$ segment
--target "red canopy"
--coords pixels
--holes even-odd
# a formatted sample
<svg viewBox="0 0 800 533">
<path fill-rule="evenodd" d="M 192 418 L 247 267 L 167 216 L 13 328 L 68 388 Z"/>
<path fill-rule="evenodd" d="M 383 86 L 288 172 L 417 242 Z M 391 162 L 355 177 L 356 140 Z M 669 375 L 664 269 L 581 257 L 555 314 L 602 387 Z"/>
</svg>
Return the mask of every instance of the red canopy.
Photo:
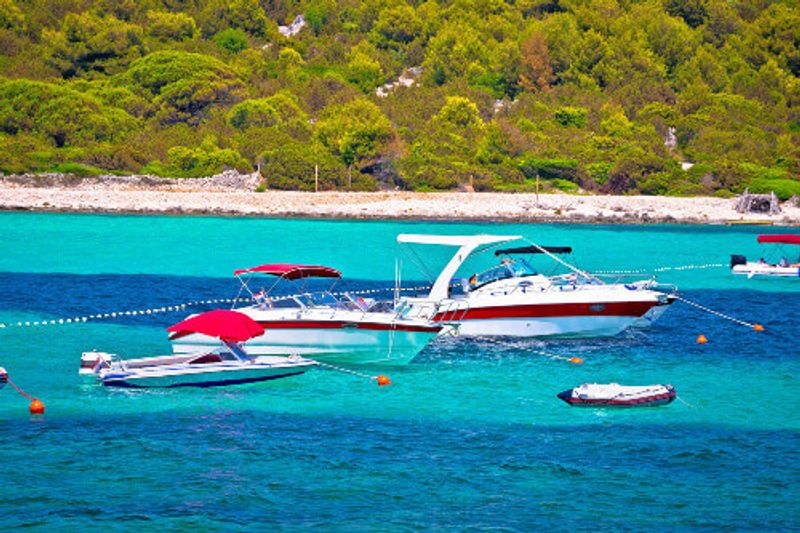
<svg viewBox="0 0 800 533">
<path fill-rule="evenodd" d="M 259 273 L 277 276 L 291 280 L 310 277 L 329 278 L 341 278 L 341 273 L 337 270 L 326 266 L 310 265 L 286 264 L 267 264 L 244 269 L 239 269 L 234 271 L 234 275 L 238 275 L 248 273 Z"/>
<path fill-rule="evenodd" d="M 791 244 L 800 245 L 800 235 L 788 234 L 773 234 L 771 235 L 760 235 L 757 239 L 759 243 L 768 243 Z"/>
<path fill-rule="evenodd" d="M 243 342 L 264 333 L 264 328 L 248 316 L 237 311 L 218 309 L 191 317 L 168 328 L 167 331 L 176 333 L 181 332 L 198 333 L 214 337 L 226 342 Z"/>
</svg>

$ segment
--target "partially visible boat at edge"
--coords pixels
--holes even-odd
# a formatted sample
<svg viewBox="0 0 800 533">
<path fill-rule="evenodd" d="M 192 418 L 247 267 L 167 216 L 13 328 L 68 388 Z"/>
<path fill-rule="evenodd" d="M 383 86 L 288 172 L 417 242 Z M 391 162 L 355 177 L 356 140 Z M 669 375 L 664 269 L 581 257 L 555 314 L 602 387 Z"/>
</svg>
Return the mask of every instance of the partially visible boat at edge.
<svg viewBox="0 0 800 533">
<path fill-rule="evenodd" d="M 502 257 L 499 265 L 462 280 L 462 295 L 451 289 L 455 274 L 468 258 L 486 252 L 522 237 L 489 235 L 459 236 L 417 235 L 404 234 L 398 236 L 398 244 L 417 244 L 455 247 L 456 251 L 434 282 L 430 292 L 426 296 L 402 298 L 400 307 L 405 316 L 422 318 L 456 326 L 458 335 L 477 336 L 558 337 L 588 337 L 613 336 L 628 328 L 648 325 L 661 316 L 675 299 L 674 294 L 656 289 L 661 287 L 652 279 L 628 283 L 606 283 L 596 276 L 576 268 L 555 256 L 572 250 L 568 247 L 547 247 L 534 244 L 518 247 L 495 250 L 495 256 Z M 538 272 L 521 255 L 537 254 L 546 256 L 569 269 L 570 273 L 557 276 L 546 276 Z M 674 286 L 666 289 L 674 292 Z"/>
<path fill-rule="evenodd" d="M 82 354 L 80 373 L 85 374 L 88 363 L 94 359 L 90 371 L 103 386 L 134 388 L 146 388 L 205 387 L 235 385 L 276 379 L 301 374 L 318 363 L 296 356 L 252 356 L 243 349 L 241 343 L 263 332 L 263 328 L 246 315 L 228 310 L 217 310 L 194 316 L 169 328 L 168 331 L 190 331 L 217 339 L 218 346 L 198 353 L 127 359 L 123 359 L 116 355 L 103 352 L 86 352 Z"/>
<path fill-rule="evenodd" d="M 762 258 L 758 261 L 748 261 L 746 256 L 736 254 L 731 256 L 731 273 L 737 275 L 745 275 L 749 278 L 756 276 L 791 278 L 800 278 L 800 257 L 795 263 L 791 263 L 785 255 L 779 260 L 773 263 L 769 262 Z M 800 235 L 788 234 L 769 234 L 767 235 L 759 235 L 757 239 L 758 243 L 765 244 L 788 245 L 800 245 Z"/>
<path fill-rule="evenodd" d="M 404 316 L 395 310 L 391 302 L 382 302 L 345 293 L 339 296 L 332 294 L 333 285 L 326 290 L 315 292 L 300 292 L 284 297 L 271 296 L 279 282 L 291 282 L 311 278 L 329 278 L 338 281 L 342 274 L 337 270 L 326 266 L 290 264 L 267 264 L 254 267 L 236 270 L 234 274 L 242 285 L 241 293 L 255 304 L 235 309 L 254 320 L 264 328 L 264 333 L 247 341 L 245 346 L 249 353 L 263 355 L 292 353 L 336 364 L 383 364 L 400 365 L 409 363 L 445 326 L 424 318 Z M 213 338 L 187 331 L 176 331 L 169 338 L 175 353 L 192 353 L 215 342 Z M 250 286 L 254 275 L 270 276 L 275 279 L 271 287 L 253 292 Z"/>
</svg>

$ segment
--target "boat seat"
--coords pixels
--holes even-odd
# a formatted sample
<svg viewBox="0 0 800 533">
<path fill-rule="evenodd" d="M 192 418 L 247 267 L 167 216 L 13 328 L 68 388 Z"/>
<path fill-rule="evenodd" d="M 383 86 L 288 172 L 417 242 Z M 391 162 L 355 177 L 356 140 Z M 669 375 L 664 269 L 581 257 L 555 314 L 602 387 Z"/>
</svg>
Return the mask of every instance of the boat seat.
<svg viewBox="0 0 800 533">
<path fill-rule="evenodd" d="M 188 361 L 188 364 L 202 364 L 219 363 L 223 361 L 223 358 L 219 354 L 213 353 L 208 353 L 210 354 L 205 354 Z"/>
</svg>

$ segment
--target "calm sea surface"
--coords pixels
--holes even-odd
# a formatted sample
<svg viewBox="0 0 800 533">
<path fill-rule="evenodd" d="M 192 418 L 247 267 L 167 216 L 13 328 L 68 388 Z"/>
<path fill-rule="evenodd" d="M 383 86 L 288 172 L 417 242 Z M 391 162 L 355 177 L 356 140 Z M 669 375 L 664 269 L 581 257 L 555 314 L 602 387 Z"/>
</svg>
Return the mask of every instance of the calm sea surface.
<svg viewBox="0 0 800 533">
<path fill-rule="evenodd" d="M 164 328 L 187 313 L 164 313 L 85 323 L 0 329 L 0 363 L 19 386 L 45 401 L 46 416 L 30 417 L 27 401 L 8 386 L 0 394 L 0 527 L 48 531 L 317 529 L 321 531 L 584 530 L 788 530 L 800 528 L 800 354 L 800 280 L 767 281 L 733 278 L 724 267 L 664 271 L 658 279 L 677 284 L 686 298 L 739 318 L 766 326 L 761 334 L 677 302 L 655 327 L 604 340 L 545 341 L 437 339 L 408 368 L 382 369 L 394 383 L 381 389 L 368 380 L 322 369 L 274 382 L 228 389 L 115 392 L 78 379 L 79 352 L 94 348 L 134 356 L 169 352 Z M 11 324 L 167 306 L 200 299 L 234 297 L 237 286 L 232 269 L 268 262 L 314 262 L 341 268 L 347 289 L 392 287 L 398 232 L 455 234 L 488 233 L 522 235 L 544 245 L 571 245 L 575 264 L 592 271 L 726 264 L 732 252 L 758 257 L 767 253 L 755 242 L 758 232 L 782 232 L 780 228 L 525 225 L 114 216 L 0 213 L 0 323 Z M 622 410 L 570 408 L 554 396 L 563 389 L 591 381 L 637 384 L 673 383 L 683 401 L 662 408 Z M 541 350 L 586 360 L 580 367 L 532 353 Z M 405 283 L 425 282 L 425 275 L 404 262 Z M 425 261 L 441 267 L 442 254 L 425 249 Z M 694 340 L 702 332 L 711 342 L 701 347 Z"/>
</svg>

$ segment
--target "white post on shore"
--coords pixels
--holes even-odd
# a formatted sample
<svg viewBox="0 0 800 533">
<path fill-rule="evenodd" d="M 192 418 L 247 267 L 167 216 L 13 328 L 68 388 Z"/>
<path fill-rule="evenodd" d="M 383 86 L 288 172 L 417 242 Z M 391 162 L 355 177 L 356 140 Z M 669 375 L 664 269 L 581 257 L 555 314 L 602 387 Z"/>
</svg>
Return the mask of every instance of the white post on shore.
<svg viewBox="0 0 800 533">
<path fill-rule="evenodd" d="M 539 175 L 537 171 L 536 176 L 536 204 L 537 210 L 539 207 Z"/>
<path fill-rule="evenodd" d="M 318 164 L 315 164 L 315 193 L 318 192 L 319 183 L 318 174 Z"/>
</svg>

